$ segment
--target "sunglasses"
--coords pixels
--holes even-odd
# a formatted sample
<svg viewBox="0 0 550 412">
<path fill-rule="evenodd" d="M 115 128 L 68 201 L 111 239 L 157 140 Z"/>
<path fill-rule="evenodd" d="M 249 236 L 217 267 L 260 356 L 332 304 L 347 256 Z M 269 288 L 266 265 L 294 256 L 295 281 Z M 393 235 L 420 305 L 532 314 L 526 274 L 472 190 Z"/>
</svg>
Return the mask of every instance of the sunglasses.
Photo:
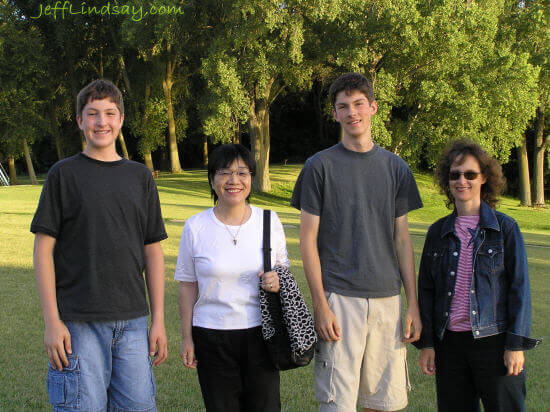
<svg viewBox="0 0 550 412">
<path fill-rule="evenodd" d="M 449 179 L 454 181 L 459 179 L 461 175 L 464 175 L 465 179 L 470 180 L 475 180 L 478 176 L 479 175 L 483 173 L 479 172 L 469 171 L 464 172 L 452 171 L 448 174 Z"/>
</svg>

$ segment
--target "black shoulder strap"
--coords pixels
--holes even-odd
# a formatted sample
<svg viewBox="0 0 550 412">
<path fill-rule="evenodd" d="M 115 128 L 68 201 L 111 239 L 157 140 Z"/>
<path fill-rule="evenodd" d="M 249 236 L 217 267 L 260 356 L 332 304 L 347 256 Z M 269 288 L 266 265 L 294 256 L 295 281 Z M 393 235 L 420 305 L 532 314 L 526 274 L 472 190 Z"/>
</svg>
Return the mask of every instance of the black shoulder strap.
<svg viewBox="0 0 550 412">
<path fill-rule="evenodd" d="M 271 258 L 270 235 L 270 220 L 271 222 L 270 214 L 270 210 L 264 210 L 263 219 L 263 246 L 264 268 L 264 272 L 267 272 L 271 271 Z"/>
</svg>

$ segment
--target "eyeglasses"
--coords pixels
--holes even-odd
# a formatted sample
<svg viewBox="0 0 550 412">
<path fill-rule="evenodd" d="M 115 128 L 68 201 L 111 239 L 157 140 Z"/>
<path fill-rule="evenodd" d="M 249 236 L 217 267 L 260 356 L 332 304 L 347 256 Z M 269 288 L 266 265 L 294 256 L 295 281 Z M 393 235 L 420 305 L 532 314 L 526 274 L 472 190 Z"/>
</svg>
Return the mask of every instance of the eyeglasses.
<svg viewBox="0 0 550 412">
<path fill-rule="evenodd" d="M 481 172 L 467 171 L 466 172 L 450 171 L 448 175 L 449 179 L 454 181 L 459 179 L 461 177 L 460 176 L 464 175 L 465 179 L 470 180 L 475 180 L 478 176 L 478 175 L 482 174 Z"/>
<path fill-rule="evenodd" d="M 221 169 L 216 171 L 216 175 L 217 175 L 225 179 L 229 179 L 231 176 L 236 175 L 239 179 L 243 180 L 251 176 L 251 174 L 249 170 L 241 170 L 233 171 L 229 169 Z"/>
</svg>

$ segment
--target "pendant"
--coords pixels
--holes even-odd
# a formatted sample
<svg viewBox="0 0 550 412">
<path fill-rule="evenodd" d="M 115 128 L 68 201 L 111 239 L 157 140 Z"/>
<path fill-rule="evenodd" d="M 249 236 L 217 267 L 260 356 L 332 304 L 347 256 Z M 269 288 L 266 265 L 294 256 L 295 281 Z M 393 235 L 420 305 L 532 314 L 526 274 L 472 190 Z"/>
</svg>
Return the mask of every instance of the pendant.
<svg viewBox="0 0 550 412">
<path fill-rule="evenodd" d="M 237 239 L 233 239 L 234 246 L 235 245 L 237 244 Z"/>
</svg>

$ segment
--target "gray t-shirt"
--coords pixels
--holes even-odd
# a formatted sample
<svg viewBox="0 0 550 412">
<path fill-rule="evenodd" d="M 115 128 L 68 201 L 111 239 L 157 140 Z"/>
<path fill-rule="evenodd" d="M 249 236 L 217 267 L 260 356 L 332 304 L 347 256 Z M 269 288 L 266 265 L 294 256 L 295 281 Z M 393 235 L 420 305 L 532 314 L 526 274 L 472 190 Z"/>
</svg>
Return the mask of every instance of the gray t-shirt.
<svg viewBox="0 0 550 412">
<path fill-rule="evenodd" d="M 396 218 L 423 206 L 411 169 L 401 158 L 375 144 L 371 150 L 365 153 L 350 151 L 340 143 L 314 155 L 308 159 L 297 180 L 290 205 L 320 217 L 318 244 L 324 289 L 329 292 L 355 297 L 373 298 L 393 296 L 401 292 L 401 280 L 393 237 Z"/>
</svg>

